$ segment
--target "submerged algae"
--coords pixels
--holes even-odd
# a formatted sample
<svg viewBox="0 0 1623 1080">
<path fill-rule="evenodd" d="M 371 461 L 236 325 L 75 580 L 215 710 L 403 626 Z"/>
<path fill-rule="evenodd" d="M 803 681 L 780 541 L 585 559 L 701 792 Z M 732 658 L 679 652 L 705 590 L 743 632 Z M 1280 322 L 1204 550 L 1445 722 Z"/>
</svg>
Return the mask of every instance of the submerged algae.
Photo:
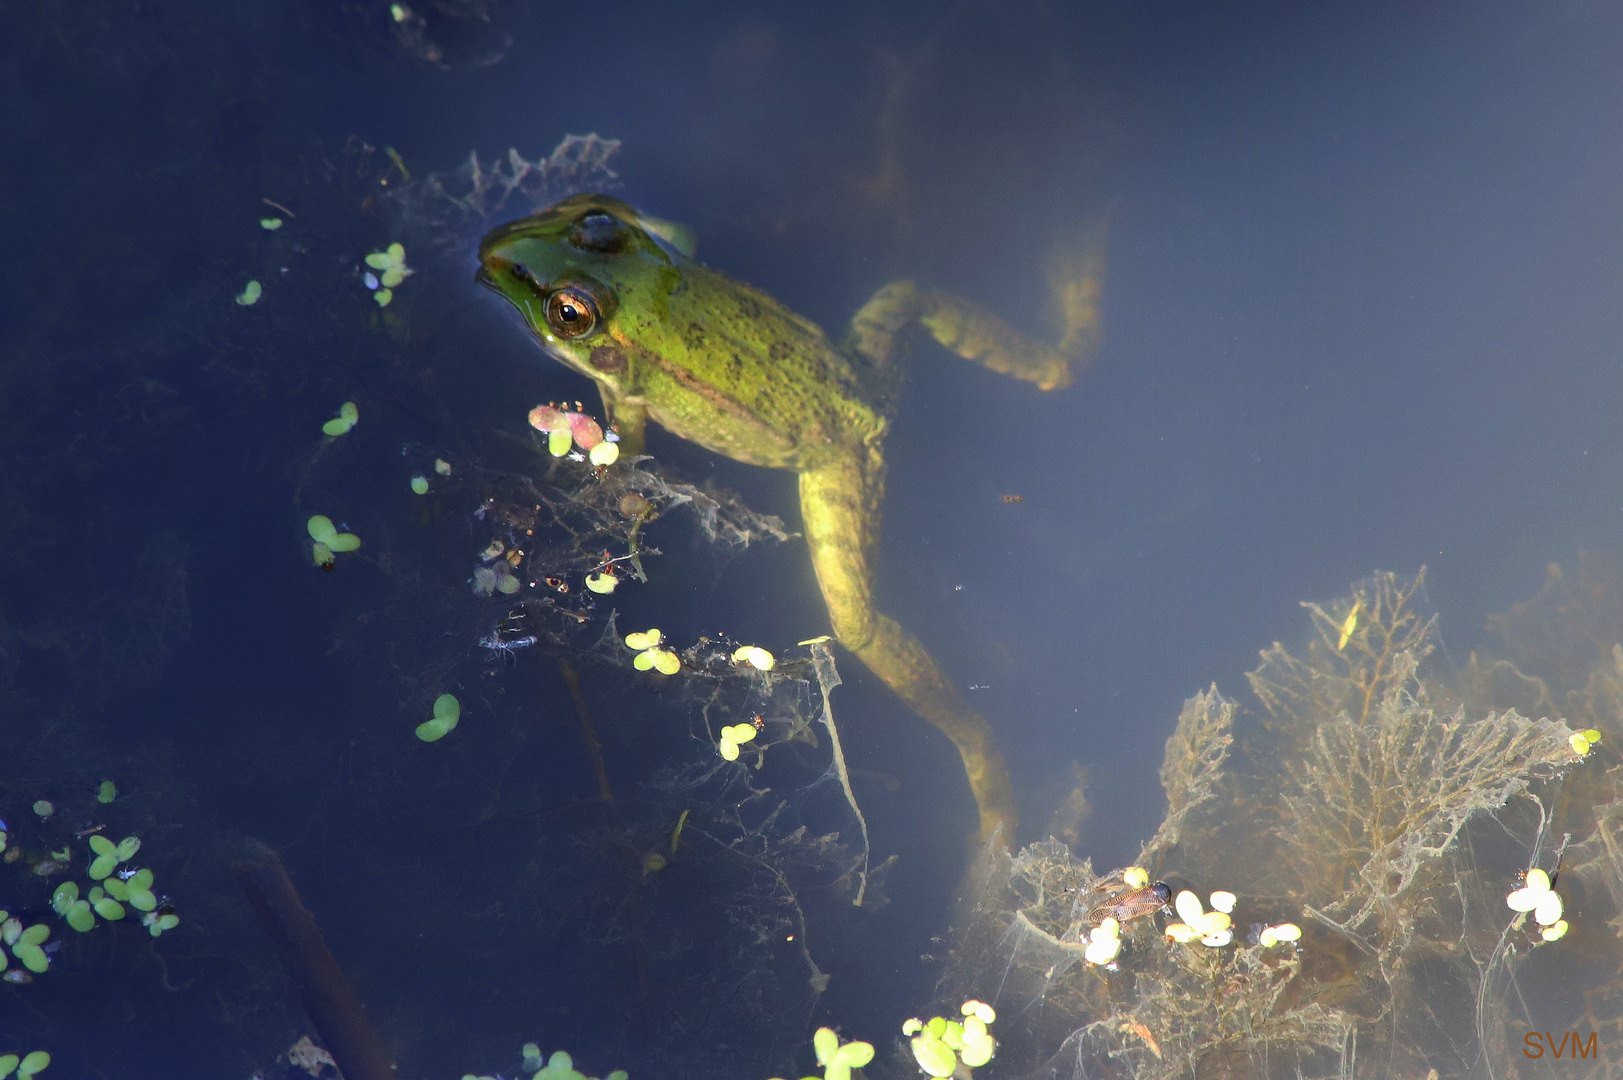
<svg viewBox="0 0 1623 1080">
<path fill-rule="evenodd" d="M 1238 892 L 1233 946 L 1167 943 L 1148 919 L 1123 927 L 1118 971 L 1083 963 L 1095 913 L 1085 899 L 1105 878 L 1056 840 L 1032 845 L 1011 857 L 990 846 L 983 852 L 962 912 L 942 998 L 999 985 L 1006 1075 L 1052 1078 L 1273 1077 L 1507 1076 L 1524 1066 L 1506 1032 L 1538 1021 L 1571 1026 L 1522 989 L 1520 969 L 1533 949 L 1566 949 L 1505 905 L 1519 869 L 1562 861 L 1548 846 L 1558 815 L 1586 839 L 1568 850 L 1558 888 L 1579 887 L 1588 902 L 1574 925 L 1613 960 L 1623 962 L 1623 915 L 1602 926 L 1623 900 L 1623 799 L 1608 776 L 1603 800 L 1591 792 L 1601 768 L 1573 750 L 1566 722 L 1526 717 L 1472 681 L 1481 663 L 1455 674 L 1424 667 L 1436 624 L 1415 609 L 1422 582 L 1378 573 L 1336 604 L 1308 605 L 1314 635 L 1300 654 L 1274 644 L 1250 679 L 1263 709 L 1254 715 L 1212 689 L 1188 700 L 1168 744 L 1161 776 L 1169 800 L 1166 818 L 1137 861 L 1153 875 Z M 1623 1058 L 1617 1023 L 1623 1003 L 1608 979 L 1586 991 L 1587 1019 L 1603 1036 L 1607 1061 Z M 1613 740 L 1621 710 L 1589 710 L 1582 719 Z M 1301 924 L 1301 941 L 1285 945 L 1259 931 L 1288 920 Z M 1602 665 L 1623 673 L 1623 645 Z"/>
</svg>

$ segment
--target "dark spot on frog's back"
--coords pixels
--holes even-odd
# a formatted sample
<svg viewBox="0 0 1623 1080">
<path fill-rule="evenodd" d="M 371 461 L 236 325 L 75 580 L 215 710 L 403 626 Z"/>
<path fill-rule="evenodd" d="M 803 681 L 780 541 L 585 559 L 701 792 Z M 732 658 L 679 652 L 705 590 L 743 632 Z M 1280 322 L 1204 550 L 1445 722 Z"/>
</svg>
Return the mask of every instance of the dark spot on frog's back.
<svg viewBox="0 0 1623 1080">
<path fill-rule="evenodd" d="M 779 361 L 788 357 L 793 351 L 791 346 L 785 342 L 781 341 L 776 341 L 769 347 L 769 355 L 772 360 Z"/>
<path fill-rule="evenodd" d="M 592 349 L 588 358 L 589 363 L 597 370 L 610 374 L 617 374 L 625 372 L 629 365 L 624 351 L 618 345 L 601 345 Z"/>
</svg>

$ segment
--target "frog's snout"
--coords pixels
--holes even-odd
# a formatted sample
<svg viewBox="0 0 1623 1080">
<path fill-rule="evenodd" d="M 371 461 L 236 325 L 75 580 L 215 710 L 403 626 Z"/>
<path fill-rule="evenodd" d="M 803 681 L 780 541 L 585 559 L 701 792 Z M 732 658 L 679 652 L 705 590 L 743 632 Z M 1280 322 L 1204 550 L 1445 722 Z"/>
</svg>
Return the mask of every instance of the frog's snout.
<svg viewBox="0 0 1623 1080">
<path fill-rule="evenodd" d="M 494 277 L 482 262 L 474 274 L 474 282 L 489 289 L 496 290 L 498 287 Z"/>
</svg>

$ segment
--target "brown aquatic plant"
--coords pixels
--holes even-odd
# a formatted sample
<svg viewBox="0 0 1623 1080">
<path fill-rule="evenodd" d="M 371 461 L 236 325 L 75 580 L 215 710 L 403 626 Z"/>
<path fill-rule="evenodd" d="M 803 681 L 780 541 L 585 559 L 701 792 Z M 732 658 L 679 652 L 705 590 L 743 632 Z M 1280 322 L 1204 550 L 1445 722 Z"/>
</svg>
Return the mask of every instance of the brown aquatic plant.
<svg viewBox="0 0 1623 1080">
<path fill-rule="evenodd" d="M 1459 677 L 1422 671 L 1434 645 L 1435 619 L 1421 610 L 1423 573 L 1411 579 L 1378 573 L 1330 604 L 1306 604 L 1312 631 L 1304 650 L 1271 645 L 1250 678 L 1263 712 L 1252 718 L 1214 687 L 1185 702 L 1160 771 L 1168 812 L 1138 860 L 1152 875 L 1242 894 L 1231 946 L 1169 944 L 1150 919 L 1126 929 L 1117 972 L 1085 964 L 1081 956 L 1091 928 L 1085 896 L 1102 877 L 1057 840 L 1031 845 L 1010 859 L 982 856 L 973 899 L 965 902 L 945 991 L 988 994 L 984 979 L 996 979 L 1008 1056 L 1017 1074 L 1052 1078 L 1299 1077 L 1503 1075 L 1511 1050 L 1492 1018 L 1512 1015 L 1519 968 L 1535 941 L 1503 903 L 1516 868 L 1487 869 L 1474 845 L 1499 839 L 1551 860 L 1549 806 L 1576 754 L 1568 724 L 1499 704 L 1483 687 L 1513 691 L 1517 705 L 1560 700 L 1516 668 L 1476 659 Z M 1623 798 L 1588 840 L 1571 848 L 1561 882 L 1605 878 L 1616 899 L 1623 899 Z M 1584 684 L 1595 701 L 1623 688 L 1622 648 Z M 1299 947 L 1265 948 L 1254 939 L 1258 927 L 1296 920 L 1305 931 Z M 1602 994 L 1591 1001 L 1591 1016 L 1623 1030 L 1623 997 Z"/>
</svg>

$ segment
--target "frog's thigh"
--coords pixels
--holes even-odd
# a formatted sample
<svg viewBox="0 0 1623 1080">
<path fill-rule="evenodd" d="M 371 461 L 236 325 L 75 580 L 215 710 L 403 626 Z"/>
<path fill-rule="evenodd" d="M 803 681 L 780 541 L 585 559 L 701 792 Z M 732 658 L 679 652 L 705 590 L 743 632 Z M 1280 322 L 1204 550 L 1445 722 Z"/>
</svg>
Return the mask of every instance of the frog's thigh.
<svg viewBox="0 0 1623 1080">
<path fill-rule="evenodd" d="M 990 726 L 958 693 L 921 643 L 898 623 L 873 609 L 871 585 L 882 471 L 876 450 L 800 475 L 801 502 L 807 538 L 817 576 L 837 639 L 919 714 L 949 737 L 959 752 L 979 810 L 983 838 L 1001 830 L 1004 843 L 1012 843 L 1016 817 L 1008 774 Z"/>
</svg>

